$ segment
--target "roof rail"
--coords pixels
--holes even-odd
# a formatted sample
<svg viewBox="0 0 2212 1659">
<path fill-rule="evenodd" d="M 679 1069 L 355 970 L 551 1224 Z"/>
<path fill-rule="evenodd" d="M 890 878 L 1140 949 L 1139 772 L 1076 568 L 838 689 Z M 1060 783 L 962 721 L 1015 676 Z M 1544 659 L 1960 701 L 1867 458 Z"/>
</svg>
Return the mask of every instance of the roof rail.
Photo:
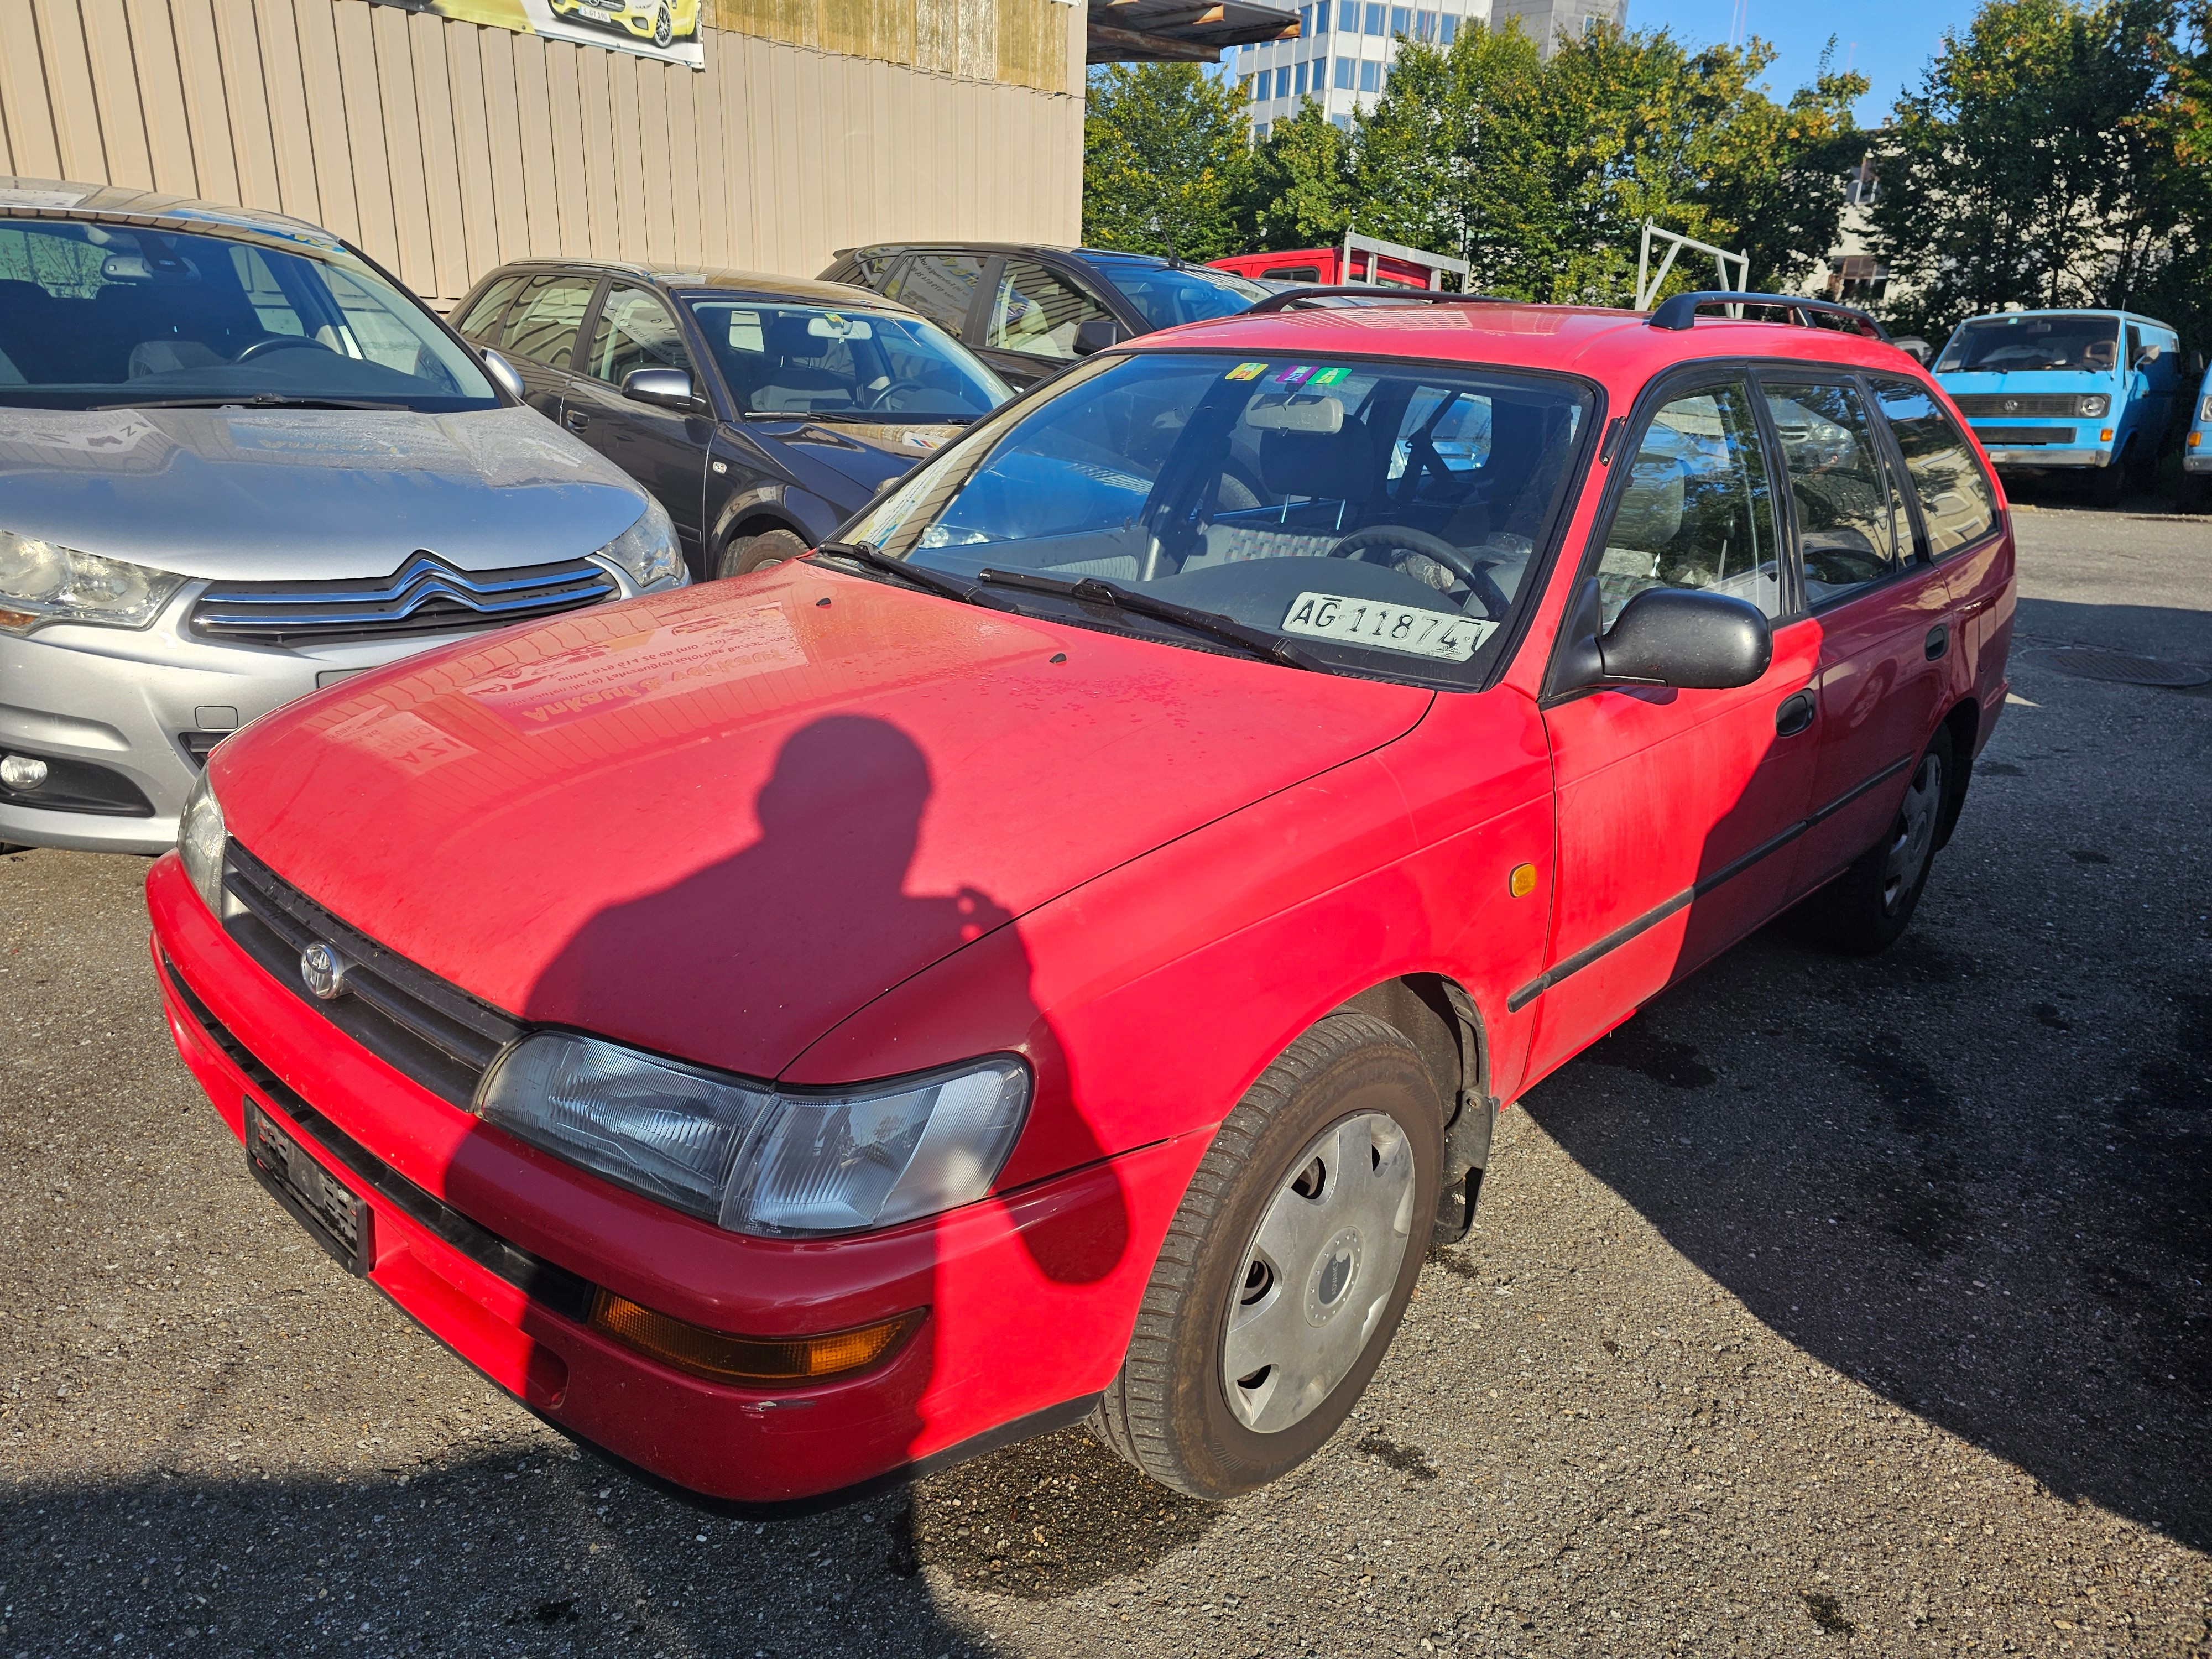
<svg viewBox="0 0 2212 1659">
<path fill-rule="evenodd" d="M 1340 297 L 1434 304 L 1522 303 L 1506 296 L 1443 292 L 1439 290 L 1404 289 L 1385 284 L 1352 284 L 1348 285 L 1316 285 L 1292 289 L 1269 295 L 1238 315 L 1252 315 L 1280 313 L 1308 301 Z"/>
<path fill-rule="evenodd" d="M 1652 312 L 1647 325 L 1669 331 L 1687 331 L 1694 325 L 1698 310 L 1721 305 L 1780 308 L 1790 313 L 1790 321 L 1799 326 L 1820 327 L 1819 316 L 1848 319 L 1854 332 L 1869 333 L 1886 343 L 1891 339 L 1883 325 L 1868 312 L 1842 303 L 1802 296 L 1717 290 L 1681 293 L 1665 300 Z"/>
</svg>

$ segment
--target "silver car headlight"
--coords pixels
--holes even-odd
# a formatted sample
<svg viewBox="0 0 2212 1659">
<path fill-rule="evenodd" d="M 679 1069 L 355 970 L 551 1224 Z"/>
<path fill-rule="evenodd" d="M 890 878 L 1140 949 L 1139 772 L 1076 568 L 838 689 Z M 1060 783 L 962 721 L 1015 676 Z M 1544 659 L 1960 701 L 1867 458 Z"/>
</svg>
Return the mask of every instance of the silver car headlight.
<svg viewBox="0 0 2212 1659">
<path fill-rule="evenodd" d="M 222 811 L 209 775 L 204 771 L 191 792 L 179 820 L 178 848 L 187 876 L 212 913 L 219 918 L 224 915 L 222 873 L 228 835 Z"/>
<path fill-rule="evenodd" d="M 619 568 L 641 592 L 680 584 L 687 575 L 673 522 L 657 500 L 648 497 L 646 510 L 628 530 L 590 556 Z"/>
<path fill-rule="evenodd" d="M 2081 397 L 2077 403 L 2077 415 L 2085 418 L 2101 417 L 2110 407 L 2110 399 L 2106 394 L 2088 394 Z"/>
<path fill-rule="evenodd" d="M 148 627 L 186 579 L 183 576 L 73 550 L 52 542 L 0 530 L 0 629 L 25 635 L 47 624 L 72 622 L 136 629 Z"/>
<path fill-rule="evenodd" d="M 663 1203 L 739 1233 L 785 1237 L 845 1233 L 889 1226 L 980 1200 L 1002 1168 L 1026 1117 L 1031 1082 L 1024 1062 L 1003 1054 L 914 1078 L 837 1090 L 783 1090 L 570 1033 L 542 1030 L 513 1045 L 493 1064 L 477 1092 L 478 1115 L 538 1147 Z"/>
</svg>

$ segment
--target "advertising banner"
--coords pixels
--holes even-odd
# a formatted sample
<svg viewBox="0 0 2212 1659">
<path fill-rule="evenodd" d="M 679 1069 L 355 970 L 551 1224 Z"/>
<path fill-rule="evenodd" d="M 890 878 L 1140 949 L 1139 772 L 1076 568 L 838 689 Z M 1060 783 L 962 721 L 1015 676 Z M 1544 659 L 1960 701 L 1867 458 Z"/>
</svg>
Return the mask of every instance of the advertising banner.
<svg viewBox="0 0 2212 1659">
<path fill-rule="evenodd" d="M 700 37 L 701 17 L 710 0 L 377 0 L 441 17 L 620 51 L 704 70 L 704 56 Z"/>
</svg>

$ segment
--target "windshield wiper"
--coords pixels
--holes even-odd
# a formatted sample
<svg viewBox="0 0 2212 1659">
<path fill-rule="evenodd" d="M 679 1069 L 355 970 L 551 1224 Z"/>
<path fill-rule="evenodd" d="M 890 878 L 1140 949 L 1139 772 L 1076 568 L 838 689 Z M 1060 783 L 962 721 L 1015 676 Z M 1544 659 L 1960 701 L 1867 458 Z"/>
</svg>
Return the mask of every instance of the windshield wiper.
<svg viewBox="0 0 2212 1659">
<path fill-rule="evenodd" d="M 986 568 L 978 573 L 978 581 L 1049 593 L 1085 602 L 1105 605 L 1127 612 L 1170 623 L 1243 647 L 1250 655 L 1310 672 L 1336 673 L 1338 670 L 1287 639 L 1237 622 L 1230 617 L 1139 593 L 1094 577 L 1071 581 L 1027 572 Z"/>
<path fill-rule="evenodd" d="M 1012 609 L 1006 604 L 982 592 L 979 586 L 882 554 L 868 544 L 830 541 L 819 544 L 815 552 L 844 559 L 937 595 L 994 610 L 1003 611 Z"/>
<path fill-rule="evenodd" d="M 265 392 L 242 396 L 216 396 L 136 400 L 90 406 L 94 412 L 130 409 L 159 409 L 273 408 L 358 410 L 388 410 L 404 406 L 388 402 L 355 400 Z"/>
<path fill-rule="evenodd" d="M 740 410 L 739 419 L 745 421 L 831 422 L 873 424 L 967 424 L 978 417 L 969 414 L 920 414 L 906 411 L 876 411 L 849 410 L 786 411 Z"/>
</svg>

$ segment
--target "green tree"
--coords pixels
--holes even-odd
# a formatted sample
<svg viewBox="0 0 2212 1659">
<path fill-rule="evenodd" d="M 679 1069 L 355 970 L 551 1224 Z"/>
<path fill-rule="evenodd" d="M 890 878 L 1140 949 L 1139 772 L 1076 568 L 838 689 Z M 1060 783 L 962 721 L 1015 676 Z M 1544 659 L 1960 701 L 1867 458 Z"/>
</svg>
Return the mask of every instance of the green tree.
<svg viewBox="0 0 2212 1659">
<path fill-rule="evenodd" d="M 1255 147 L 1246 178 L 1238 219 L 1243 252 L 1268 252 L 1335 244 L 1345 234 L 1358 202 L 1351 137 L 1328 120 L 1318 104 L 1309 101 L 1292 117 L 1273 122 L 1267 137 Z"/>
<path fill-rule="evenodd" d="M 1094 71 L 1088 81 L 1086 103 L 1082 234 L 1086 245 L 1202 260 L 1246 251 L 1239 216 L 1247 200 L 1252 161 L 1243 90 L 1235 83 L 1203 74 L 1193 64 L 1116 64 Z"/>
</svg>

